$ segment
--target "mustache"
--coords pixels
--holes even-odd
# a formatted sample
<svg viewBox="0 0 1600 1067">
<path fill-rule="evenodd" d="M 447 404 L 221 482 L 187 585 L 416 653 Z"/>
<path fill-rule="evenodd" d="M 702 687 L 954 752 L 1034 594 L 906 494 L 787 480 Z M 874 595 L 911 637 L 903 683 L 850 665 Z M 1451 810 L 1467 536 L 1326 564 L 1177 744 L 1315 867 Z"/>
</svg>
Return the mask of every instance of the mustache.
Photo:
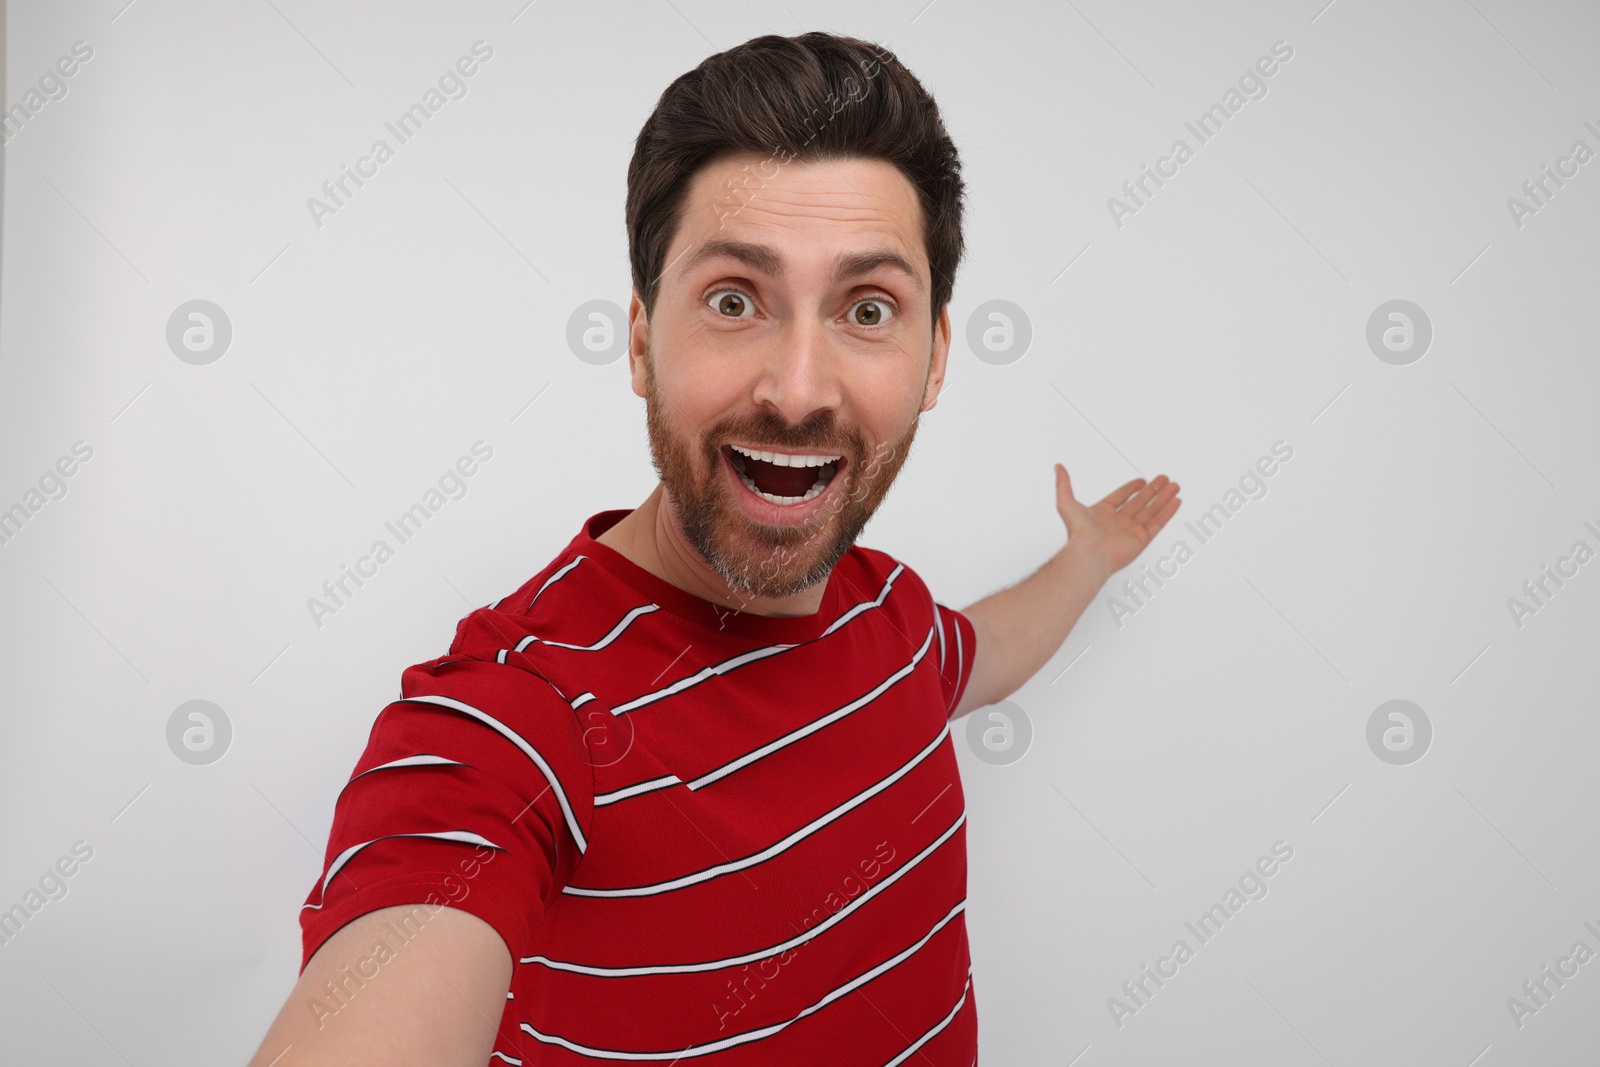
<svg viewBox="0 0 1600 1067">
<path fill-rule="evenodd" d="M 778 449 L 810 449 L 836 451 L 846 456 L 858 456 L 863 446 L 859 433 L 844 433 L 831 413 L 825 417 L 793 427 L 775 415 L 764 412 L 751 417 L 719 424 L 706 438 L 711 451 L 733 441 L 756 442 Z"/>
</svg>

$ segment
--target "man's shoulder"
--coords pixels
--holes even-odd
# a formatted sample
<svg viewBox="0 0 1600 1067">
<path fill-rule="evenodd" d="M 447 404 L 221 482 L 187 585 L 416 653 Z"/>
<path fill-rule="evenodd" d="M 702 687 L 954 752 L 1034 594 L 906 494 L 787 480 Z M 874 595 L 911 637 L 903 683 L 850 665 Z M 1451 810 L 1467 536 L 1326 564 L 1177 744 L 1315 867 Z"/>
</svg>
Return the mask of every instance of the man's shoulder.
<svg viewBox="0 0 1600 1067">
<path fill-rule="evenodd" d="M 530 618 L 543 603 L 547 610 L 553 600 L 572 599 L 563 595 L 580 586 L 588 586 L 592 595 L 594 584 L 603 579 L 603 568 L 598 567 L 582 549 L 576 537 L 542 567 L 509 593 L 480 609 L 509 617 Z"/>
<path fill-rule="evenodd" d="M 515 655 L 542 637 L 553 637 L 603 608 L 609 594 L 606 574 L 581 551 L 581 535 L 574 538 L 537 571 L 510 592 L 459 617 L 446 653 L 413 665 L 409 670 L 437 675 L 454 667 L 493 665 L 543 677 L 523 656 Z M 503 671 L 454 670 L 453 674 L 489 678 L 507 673 Z M 543 687 L 565 698 L 547 677 Z"/>
<path fill-rule="evenodd" d="M 609 577 L 592 559 L 568 546 L 537 573 L 504 597 L 469 612 L 458 621 L 449 656 L 506 663 L 508 652 L 521 651 L 539 638 L 556 638 L 575 627 L 581 628 L 591 615 L 603 615 L 612 596 Z"/>
</svg>

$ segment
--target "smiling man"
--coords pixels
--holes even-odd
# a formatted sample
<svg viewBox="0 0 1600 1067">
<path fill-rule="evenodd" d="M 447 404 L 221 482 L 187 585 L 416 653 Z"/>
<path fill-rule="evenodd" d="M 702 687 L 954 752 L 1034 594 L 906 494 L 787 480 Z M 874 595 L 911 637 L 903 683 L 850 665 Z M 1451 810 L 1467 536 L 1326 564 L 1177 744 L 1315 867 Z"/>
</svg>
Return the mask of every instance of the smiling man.
<svg viewBox="0 0 1600 1067">
<path fill-rule="evenodd" d="M 408 668 L 338 801 L 324 869 L 303 907 L 304 969 L 254 1063 L 832 1064 L 972 1066 L 978 1024 L 966 930 L 965 812 L 951 721 L 1014 692 L 1050 658 L 1107 577 L 1132 561 L 1179 507 L 1175 482 L 1133 480 L 1090 508 L 1075 501 L 1066 469 L 1055 466 L 1055 501 L 1067 542 L 1029 578 L 957 612 L 939 602 L 905 563 L 854 542 L 894 482 L 944 381 L 950 342 L 948 303 L 962 247 L 960 162 L 930 96 L 895 57 L 859 40 L 819 34 L 759 38 L 710 59 L 669 86 L 639 136 L 629 171 L 627 214 L 633 281 L 629 357 L 633 390 L 643 398 L 658 486 L 639 507 L 592 515 L 557 557 L 511 594 L 461 620 L 448 655 Z"/>
</svg>

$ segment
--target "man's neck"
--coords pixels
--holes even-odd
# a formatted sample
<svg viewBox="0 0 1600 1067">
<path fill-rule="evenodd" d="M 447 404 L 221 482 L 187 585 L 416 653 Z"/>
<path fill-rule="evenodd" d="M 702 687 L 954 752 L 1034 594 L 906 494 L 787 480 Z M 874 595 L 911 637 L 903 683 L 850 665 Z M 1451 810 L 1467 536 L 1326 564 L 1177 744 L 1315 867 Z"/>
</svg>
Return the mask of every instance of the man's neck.
<svg viewBox="0 0 1600 1067">
<path fill-rule="evenodd" d="M 731 587 L 699 554 L 684 536 L 665 497 L 664 489 L 659 483 L 644 503 L 595 538 L 638 566 L 682 590 L 712 603 L 757 615 L 781 617 L 810 616 L 820 610 L 826 583 L 819 583 L 793 596 L 781 598 L 749 598 Z"/>
</svg>

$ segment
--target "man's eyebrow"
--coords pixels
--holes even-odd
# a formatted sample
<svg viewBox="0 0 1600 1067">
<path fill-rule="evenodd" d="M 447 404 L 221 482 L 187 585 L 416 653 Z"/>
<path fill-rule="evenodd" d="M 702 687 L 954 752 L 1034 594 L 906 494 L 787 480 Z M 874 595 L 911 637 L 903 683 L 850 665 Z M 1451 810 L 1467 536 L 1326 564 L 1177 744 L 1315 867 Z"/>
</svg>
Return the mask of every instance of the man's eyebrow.
<svg viewBox="0 0 1600 1067">
<path fill-rule="evenodd" d="M 782 259 L 774 250 L 767 246 L 724 238 L 714 238 L 701 245 L 688 257 L 678 272 L 680 277 L 686 275 L 707 260 L 722 257 L 735 259 L 752 269 L 776 278 L 782 277 L 784 270 Z"/>
<path fill-rule="evenodd" d="M 774 278 L 782 278 L 786 270 L 781 256 L 769 246 L 723 238 L 714 238 L 701 245 L 688 257 L 679 271 L 680 278 L 707 260 L 720 257 L 732 258 L 755 270 Z M 879 267 L 890 267 L 906 275 L 921 294 L 925 287 L 915 268 L 905 257 L 890 249 L 875 249 L 853 253 L 842 253 L 836 258 L 831 279 L 837 283 L 867 274 Z"/>
<path fill-rule="evenodd" d="M 898 270 L 913 282 L 919 295 L 924 291 L 923 282 L 914 267 L 900 254 L 888 249 L 878 249 L 852 254 L 841 254 L 835 261 L 833 281 L 840 282 L 867 274 L 879 267 L 885 266 Z"/>
</svg>

